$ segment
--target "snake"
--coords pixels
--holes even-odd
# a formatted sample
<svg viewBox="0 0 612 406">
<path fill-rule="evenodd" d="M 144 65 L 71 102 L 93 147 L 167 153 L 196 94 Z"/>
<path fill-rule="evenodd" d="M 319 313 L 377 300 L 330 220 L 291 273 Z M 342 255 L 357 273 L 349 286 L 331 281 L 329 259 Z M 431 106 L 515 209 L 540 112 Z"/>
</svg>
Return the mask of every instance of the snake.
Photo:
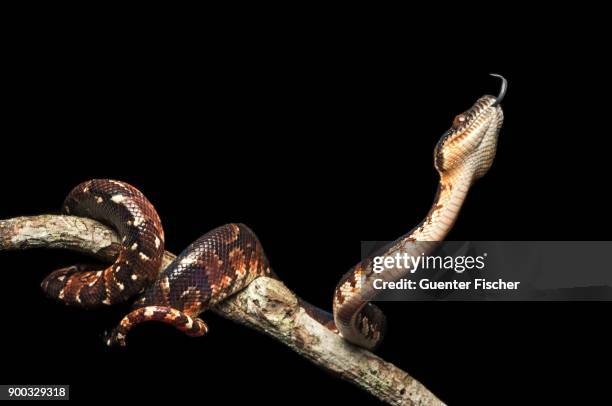
<svg viewBox="0 0 612 406">
<path fill-rule="evenodd" d="M 187 247 L 164 269 L 160 271 L 165 248 L 165 235 L 160 218 L 151 202 L 136 188 L 125 182 L 107 179 L 93 179 L 79 184 L 67 196 L 62 207 L 66 214 L 94 219 L 113 228 L 120 239 L 119 252 L 114 262 L 106 267 L 78 264 L 52 271 L 43 281 L 41 286 L 46 296 L 70 306 L 85 308 L 97 308 L 133 300 L 132 310 L 124 316 L 116 327 L 105 335 L 105 344 L 125 346 L 128 333 L 137 325 L 149 321 L 165 322 L 191 337 L 204 336 L 209 329 L 201 314 L 245 288 L 256 278 L 264 276 L 277 278 L 255 233 L 244 224 L 227 224 L 209 231 Z M 425 255 L 433 251 L 451 230 L 474 182 L 484 176 L 492 166 L 504 117 L 500 104 L 506 94 L 507 82 L 503 75 L 491 74 L 501 79 L 501 88 L 497 96 L 486 95 L 481 97 L 467 110 L 455 117 L 450 128 L 441 136 L 434 149 L 434 166 L 439 175 L 438 187 L 432 206 L 424 219 L 407 233 L 380 249 L 377 254 L 392 256 L 396 254 Z M 342 276 L 334 291 L 332 313 L 328 312 L 299 299 L 303 309 L 317 321 L 352 344 L 372 351 L 382 342 L 386 327 L 386 319 L 382 311 L 372 303 L 379 292 L 374 286 L 374 280 L 395 281 L 407 275 L 409 268 L 390 269 L 381 274 L 373 272 L 371 256 L 361 261 Z"/>
</svg>

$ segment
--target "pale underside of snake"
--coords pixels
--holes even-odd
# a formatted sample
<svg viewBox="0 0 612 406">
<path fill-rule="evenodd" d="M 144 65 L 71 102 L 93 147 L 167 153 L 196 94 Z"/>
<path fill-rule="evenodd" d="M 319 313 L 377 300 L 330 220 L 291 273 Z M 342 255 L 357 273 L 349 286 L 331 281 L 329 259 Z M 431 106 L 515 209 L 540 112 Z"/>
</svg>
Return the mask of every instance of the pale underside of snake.
<svg viewBox="0 0 612 406">
<path fill-rule="evenodd" d="M 120 253 L 113 264 L 105 268 L 77 265 L 55 271 L 45 278 L 41 286 L 48 296 L 70 305 L 90 308 L 115 304 L 136 297 L 134 308 L 106 338 L 107 344 L 125 345 L 126 334 L 136 325 L 146 321 L 158 321 L 170 324 L 191 336 L 202 336 L 209 330 L 199 314 L 242 289 L 258 276 L 274 276 L 259 240 L 249 228 L 241 224 L 230 224 L 216 228 L 201 237 L 184 250 L 165 270 L 158 274 L 164 250 L 164 234 L 160 219 L 151 203 L 135 188 L 123 182 L 104 179 L 83 182 L 71 191 L 64 204 L 64 212 L 98 220 L 115 228 L 121 239 Z M 378 255 L 406 254 L 414 256 L 431 253 L 450 231 L 473 183 L 487 173 L 494 160 L 499 132 L 503 122 L 503 114 L 500 103 L 506 93 L 506 80 L 498 75 L 503 80 L 499 96 L 483 96 L 469 109 L 455 118 L 451 127 L 438 142 L 434 154 L 434 163 L 440 177 L 437 193 L 429 213 L 423 221 L 408 233 L 386 246 Z M 354 267 L 341 278 L 334 295 L 332 315 L 305 302 L 300 303 L 315 319 L 353 344 L 370 349 L 375 348 L 382 340 L 385 327 L 385 316 L 371 301 L 375 299 L 377 291 L 372 285 L 374 278 L 392 282 L 406 276 L 407 269 L 391 269 L 382 274 L 374 274 L 369 258 Z"/>
</svg>

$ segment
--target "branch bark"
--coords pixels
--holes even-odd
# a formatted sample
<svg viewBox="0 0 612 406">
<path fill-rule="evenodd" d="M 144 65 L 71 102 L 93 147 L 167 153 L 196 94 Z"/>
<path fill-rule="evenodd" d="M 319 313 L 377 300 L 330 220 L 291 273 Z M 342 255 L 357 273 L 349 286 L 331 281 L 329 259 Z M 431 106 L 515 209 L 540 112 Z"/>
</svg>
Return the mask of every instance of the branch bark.
<svg viewBox="0 0 612 406">
<path fill-rule="evenodd" d="M 300 300 L 281 281 L 261 276 L 241 292 L 227 299 L 212 310 L 225 317 L 271 336 L 311 361 L 374 395 L 382 401 L 395 405 L 442 405 L 443 403 L 424 386 L 404 371 L 366 350 L 352 345 L 310 317 L 300 304 Z M 33 248 L 60 248 L 86 253 L 105 261 L 112 261 L 118 252 L 119 244 L 117 236 L 113 230 L 93 220 L 71 216 L 51 215 L 32 216 L 0 220 L 0 250 L 21 250 Z M 175 257 L 174 253 L 166 252 L 160 273 Z"/>
</svg>

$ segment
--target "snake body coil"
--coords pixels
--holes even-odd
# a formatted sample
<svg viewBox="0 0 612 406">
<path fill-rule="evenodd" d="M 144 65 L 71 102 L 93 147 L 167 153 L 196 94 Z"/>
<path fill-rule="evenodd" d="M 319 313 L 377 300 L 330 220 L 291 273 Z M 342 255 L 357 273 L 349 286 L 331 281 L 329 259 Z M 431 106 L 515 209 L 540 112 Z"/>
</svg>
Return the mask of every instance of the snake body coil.
<svg viewBox="0 0 612 406">
<path fill-rule="evenodd" d="M 92 269 L 88 266 L 77 265 L 55 271 L 45 278 L 41 286 L 48 296 L 72 305 L 90 308 L 122 302 L 132 297 L 155 281 L 164 251 L 164 233 L 158 214 L 152 205 L 141 192 L 126 183 L 112 180 L 91 180 L 78 185 L 69 194 L 64 203 L 63 209 L 66 213 L 96 219 L 116 229 L 121 239 L 120 252 L 114 264 L 104 269 Z"/>
<path fill-rule="evenodd" d="M 126 335 L 133 326 L 146 321 L 158 321 L 170 324 L 192 337 L 207 333 L 207 325 L 197 316 L 207 309 L 242 289 L 257 277 L 273 275 L 258 238 L 249 228 L 241 224 L 230 224 L 214 229 L 191 244 L 158 276 L 164 250 L 164 235 L 160 220 L 154 208 L 140 192 L 126 183 L 110 180 L 92 180 L 77 186 L 67 198 L 63 208 L 67 213 L 94 218 L 115 228 L 121 239 L 121 249 L 115 263 L 102 270 L 92 270 L 80 265 L 55 271 L 43 281 L 42 286 L 47 295 L 71 305 L 90 307 L 114 304 L 140 294 L 135 301 L 134 308 L 106 338 L 108 345 L 125 345 Z M 456 117 L 452 126 L 438 142 L 434 155 L 435 166 L 440 176 L 437 195 L 428 215 L 418 226 L 385 248 L 383 255 L 407 254 L 413 256 L 430 253 L 451 229 L 473 182 L 486 174 L 494 159 L 499 131 L 503 122 L 503 112 L 499 105 L 505 94 L 506 82 L 504 78 L 500 96 L 483 96 L 470 109 Z M 376 291 L 372 285 L 374 278 L 392 282 L 405 276 L 407 269 L 391 269 L 382 274 L 373 274 L 371 260 L 363 260 L 341 278 L 334 295 L 332 315 L 304 302 L 299 302 L 314 318 L 352 343 L 370 349 L 375 348 L 382 340 L 385 323 L 383 312 L 369 302 L 375 298 Z"/>
</svg>

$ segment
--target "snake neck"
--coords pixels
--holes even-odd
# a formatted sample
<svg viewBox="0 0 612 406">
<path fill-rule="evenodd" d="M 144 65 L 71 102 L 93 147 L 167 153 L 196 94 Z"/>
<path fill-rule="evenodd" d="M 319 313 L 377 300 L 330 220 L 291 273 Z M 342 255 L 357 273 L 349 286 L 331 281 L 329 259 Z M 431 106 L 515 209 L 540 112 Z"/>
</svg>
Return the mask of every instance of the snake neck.
<svg viewBox="0 0 612 406">
<path fill-rule="evenodd" d="M 452 228 L 457 218 L 475 177 L 470 165 L 465 165 L 464 169 L 458 169 L 441 173 L 436 196 L 427 216 L 409 233 L 384 248 L 385 256 L 392 257 L 397 254 L 413 256 L 428 255 L 432 253 L 446 237 Z M 404 277 L 410 270 L 403 268 L 394 268 L 388 269 L 382 274 L 378 274 L 372 271 L 372 262 L 368 260 L 361 263 L 356 267 L 355 272 L 360 294 L 358 300 L 360 307 L 371 300 L 379 293 L 372 283 L 377 279 L 381 278 L 386 281 L 394 281 Z"/>
<path fill-rule="evenodd" d="M 373 281 L 380 278 L 386 281 L 393 281 L 404 277 L 409 270 L 401 268 L 388 269 L 382 274 L 373 273 L 370 262 L 362 261 L 342 278 L 337 288 L 334 303 L 334 319 L 336 328 L 345 339 L 362 347 L 372 349 L 381 341 L 385 322 L 381 311 L 369 303 L 380 292 L 373 287 Z M 440 241 L 444 240 L 456 220 L 474 178 L 474 172 L 467 168 L 441 174 L 438 190 L 432 206 L 426 218 L 409 233 L 395 242 L 385 251 L 385 256 L 392 256 L 396 253 L 406 253 L 411 256 L 426 255 L 433 251 Z"/>
<path fill-rule="evenodd" d="M 409 240 L 431 242 L 444 240 L 454 224 L 474 179 L 473 171 L 465 170 L 457 170 L 447 173 L 441 174 L 437 192 L 431 208 L 428 214 L 422 222 L 407 236 Z"/>
</svg>

